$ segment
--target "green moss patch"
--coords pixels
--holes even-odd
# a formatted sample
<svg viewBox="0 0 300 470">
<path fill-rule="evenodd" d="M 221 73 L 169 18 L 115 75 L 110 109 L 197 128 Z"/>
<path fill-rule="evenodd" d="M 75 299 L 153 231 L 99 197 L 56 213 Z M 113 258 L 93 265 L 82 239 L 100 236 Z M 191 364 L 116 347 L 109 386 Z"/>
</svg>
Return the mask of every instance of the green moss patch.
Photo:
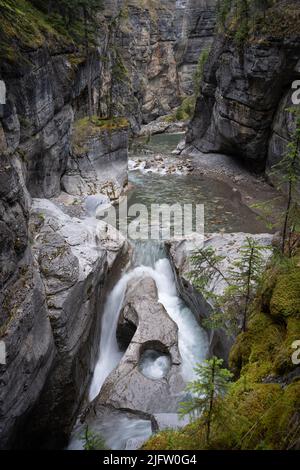
<svg viewBox="0 0 300 470">
<path fill-rule="evenodd" d="M 1 19 L 0 26 L 0 51 L 1 57 L 6 59 L 12 62 L 17 61 L 21 53 L 20 48 L 24 49 L 35 49 L 42 46 L 46 40 L 51 40 L 58 43 L 61 39 L 60 35 L 55 29 L 47 17 L 40 11 L 33 7 L 31 3 L 25 0 L 12 0 L 8 2 L 4 0 L 0 0 Z"/>
<path fill-rule="evenodd" d="M 170 122 L 187 121 L 191 119 L 193 115 L 195 107 L 195 103 L 196 101 L 195 96 L 191 96 L 184 98 L 181 104 L 174 113 L 173 113 L 169 115 L 165 118 L 166 122 Z"/>
<path fill-rule="evenodd" d="M 260 312 L 254 315 L 249 324 L 248 332 L 239 335 L 231 351 L 229 360 L 230 366 L 237 377 L 240 374 L 246 374 L 248 379 L 252 381 L 259 381 L 267 375 L 273 372 L 274 364 L 274 359 L 285 337 L 285 330 L 284 325 L 275 324 L 269 316 Z"/>
<path fill-rule="evenodd" d="M 45 45 L 51 50 L 50 48 L 70 50 L 70 47 L 79 51 L 84 49 L 85 34 L 83 20 L 79 17 L 71 23 L 67 25 L 63 17 L 56 13 L 47 14 L 47 8 L 43 10 L 36 7 L 28 0 L 0 0 L 1 19 L 0 26 L 0 54 L 1 58 L 9 62 L 24 61 L 23 52 L 27 50 L 34 50 Z M 93 45 L 93 33 L 89 31 L 90 45 Z"/>
<path fill-rule="evenodd" d="M 116 130 L 119 130 L 128 128 L 129 124 L 128 120 L 123 117 L 115 117 L 111 119 L 102 119 L 94 115 L 91 119 L 88 117 L 83 118 L 75 122 L 73 131 L 72 140 L 72 145 L 75 152 L 79 154 L 86 152 L 89 139 L 101 134 L 106 131 L 112 132 Z"/>
<path fill-rule="evenodd" d="M 300 268 L 295 268 L 290 272 L 279 275 L 276 285 L 274 289 L 270 304 L 270 311 L 273 316 L 280 316 L 284 318 L 286 317 L 293 316 L 300 317 Z"/>
<path fill-rule="evenodd" d="M 220 417 L 213 423 L 209 447 L 205 439 L 205 427 L 201 418 L 179 431 L 168 430 L 153 436 L 143 447 L 148 450 L 163 450 L 182 449 L 186 450 L 205 449 L 217 450 L 228 449 L 236 450 L 241 449 L 293 449 L 300 445 L 300 378 L 295 378 L 288 386 L 284 376 L 298 367 L 292 363 L 293 342 L 300 339 L 299 303 L 300 298 L 299 283 L 299 269 L 292 260 L 288 263 L 278 264 L 274 263 L 267 271 L 266 281 L 262 287 L 260 296 L 253 306 L 254 312 L 248 326 L 248 331 L 239 335 L 231 351 L 229 361 L 236 378 L 229 391 L 220 403 Z"/>
</svg>

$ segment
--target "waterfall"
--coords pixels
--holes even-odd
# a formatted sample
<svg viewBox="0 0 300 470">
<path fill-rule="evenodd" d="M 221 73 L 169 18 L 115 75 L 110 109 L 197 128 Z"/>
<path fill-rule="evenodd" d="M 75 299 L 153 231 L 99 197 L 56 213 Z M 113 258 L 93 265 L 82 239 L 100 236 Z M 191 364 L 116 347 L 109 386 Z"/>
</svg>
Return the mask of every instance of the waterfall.
<svg viewBox="0 0 300 470">
<path fill-rule="evenodd" d="M 182 375 L 185 381 L 189 381 L 194 379 L 194 368 L 197 363 L 204 360 L 208 349 L 208 340 L 205 332 L 198 324 L 193 314 L 178 296 L 176 288 L 175 280 L 169 260 L 166 258 L 161 258 L 155 262 L 152 260 L 154 267 L 142 265 L 123 275 L 110 294 L 106 303 L 103 316 L 100 343 L 99 359 L 96 365 L 90 389 L 89 396 L 91 401 L 98 395 L 105 380 L 110 373 L 118 364 L 122 355 L 117 343 L 116 336 L 118 321 L 128 283 L 132 279 L 146 276 L 150 276 L 156 283 L 158 294 L 158 300 L 165 308 L 168 314 L 178 326 L 179 345 L 179 349 L 182 359 Z M 154 251 L 155 256 L 160 256 L 161 252 L 156 248 Z M 156 364 L 164 366 L 164 362 L 160 361 Z M 144 257 L 148 259 L 147 252 Z"/>
<path fill-rule="evenodd" d="M 208 340 L 206 332 L 200 327 L 195 317 L 191 311 L 178 296 L 173 272 L 169 260 L 165 258 L 157 261 L 155 268 L 155 276 L 153 277 L 156 283 L 158 291 L 158 299 L 165 308 L 168 314 L 178 326 L 178 333 L 179 349 L 182 359 L 182 376 L 186 382 L 196 379 L 194 369 L 197 363 L 202 362 L 206 357 L 208 349 Z"/>
</svg>

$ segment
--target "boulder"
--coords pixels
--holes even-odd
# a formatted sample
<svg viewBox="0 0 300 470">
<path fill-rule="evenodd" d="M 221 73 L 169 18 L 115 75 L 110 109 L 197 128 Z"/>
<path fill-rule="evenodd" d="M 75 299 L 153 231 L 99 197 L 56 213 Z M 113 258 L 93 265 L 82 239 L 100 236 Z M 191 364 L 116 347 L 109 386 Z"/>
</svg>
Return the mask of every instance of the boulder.
<svg viewBox="0 0 300 470">
<path fill-rule="evenodd" d="M 156 285 L 153 279 L 148 276 L 131 280 L 127 288 L 120 316 L 119 328 L 123 328 L 126 323 L 132 324 L 136 329 L 129 346 L 117 368 L 109 375 L 94 403 L 95 408 L 102 405 L 110 406 L 116 408 L 147 413 L 151 413 L 169 410 L 176 411 L 177 395 L 184 389 L 184 383 L 181 374 L 181 359 L 178 347 L 178 329 L 176 324 L 169 316 L 163 306 L 158 302 Z M 141 372 L 139 365 L 141 355 L 147 349 L 153 349 L 164 354 L 169 355 L 171 360 L 170 369 L 166 376 L 160 379 L 150 379 Z"/>
</svg>

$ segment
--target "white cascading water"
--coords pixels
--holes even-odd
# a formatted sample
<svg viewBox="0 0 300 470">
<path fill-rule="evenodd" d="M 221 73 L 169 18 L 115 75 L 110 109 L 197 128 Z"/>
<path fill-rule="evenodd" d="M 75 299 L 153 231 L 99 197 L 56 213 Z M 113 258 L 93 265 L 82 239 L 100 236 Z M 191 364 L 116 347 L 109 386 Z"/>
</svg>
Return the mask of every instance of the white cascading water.
<svg viewBox="0 0 300 470">
<path fill-rule="evenodd" d="M 119 316 L 128 282 L 134 278 L 145 276 L 151 276 L 156 284 L 158 292 L 158 299 L 165 308 L 169 315 L 178 324 L 179 348 L 182 359 L 182 373 L 183 377 L 186 382 L 194 379 L 194 368 L 197 363 L 203 361 L 206 357 L 208 346 L 208 342 L 206 333 L 198 324 L 193 314 L 184 304 L 182 300 L 178 297 L 174 277 L 171 266 L 167 258 L 159 259 L 154 265 L 154 268 L 145 266 L 140 266 L 123 276 L 113 289 L 108 298 L 105 308 L 102 323 L 99 358 L 94 373 L 89 395 L 90 400 L 93 400 L 99 393 L 106 378 L 110 373 L 118 364 L 122 356 L 122 352 L 119 349 L 116 338 L 116 332 Z M 165 366 L 164 361 L 156 361 L 156 367 L 160 368 Z M 152 369 L 152 373 L 160 375 L 161 371 Z"/>
<path fill-rule="evenodd" d="M 173 272 L 169 260 L 165 258 L 157 261 L 156 264 L 153 278 L 156 282 L 158 293 L 158 298 L 170 316 L 178 326 L 178 331 L 179 349 L 182 359 L 182 373 L 183 377 L 186 382 L 193 380 L 195 377 L 195 373 L 194 369 L 197 363 L 202 362 L 206 357 L 208 349 L 208 339 L 206 333 L 199 325 L 190 309 L 186 307 L 182 300 L 178 296 Z"/>
<path fill-rule="evenodd" d="M 170 369 L 171 365 L 171 360 L 169 356 L 160 353 L 156 351 L 151 349 L 147 349 L 142 355 L 140 359 L 140 365 L 139 363 L 140 370 L 146 377 L 154 379 L 160 379 L 166 376 Z"/>
</svg>

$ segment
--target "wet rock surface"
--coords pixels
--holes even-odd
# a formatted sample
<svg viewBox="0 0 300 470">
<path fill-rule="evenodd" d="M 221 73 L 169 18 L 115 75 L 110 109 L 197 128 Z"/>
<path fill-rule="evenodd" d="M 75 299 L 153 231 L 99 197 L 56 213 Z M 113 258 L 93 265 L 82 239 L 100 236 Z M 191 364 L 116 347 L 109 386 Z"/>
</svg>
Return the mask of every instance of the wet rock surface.
<svg viewBox="0 0 300 470">
<path fill-rule="evenodd" d="M 116 232 L 109 232 L 96 221 L 94 225 L 89 226 L 86 221 L 71 217 L 64 213 L 53 203 L 48 200 L 34 200 L 29 219 L 29 208 L 26 204 L 27 197 L 16 170 L 10 163 L 6 167 L 7 173 L 4 178 L 14 177 L 14 187 L 2 185 L 2 216 L 8 230 L 13 229 L 17 240 L 10 236 L 0 248 L 7 268 L 3 271 L 0 294 L 1 308 L 1 340 L 5 342 L 7 363 L 0 366 L 1 384 L 1 414 L 0 425 L 1 447 L 26 447 L 34 445 L 40 447 L 62 447 L 66 442 L 88 384 L 98 349 L 100 319 L 109 281 L 117 272 L 126 256 L 127 245 L 123 238 L 119 238 Z M 20 216 L 20 232 L 16 231 L 16 214 Z"/>
<path fill-rule="evenodd" d="M 93 366 L 98 351 L 100 321 L 107 290 L 108 278 L 119 269 L 118 265 L 125 259 L 128 246 L 124 238 L 112 229 L 108 231 L 101 222 L 76 219 L 65 214 L 48 200 L 34 199 L 31 211 L 31 227 L 34 226 L 34 235 L 33 254 L 38 264 L 45 290 L 45 299 L 56 349 L 56 357 L 39 400 L 31 413 L 28 431 L 32 437 L 36 429 L 35 441 L 50 447 L 63 445 L 69 434 L 76 418 L 76 414 L 90 379 Z"/>
<path fill-rule="evenodd" d="M 96 398 L 93 406 L 106 405 L 119 409 L 134 410 L 146 413 L 153 413 L 176 407 L 176 396 L 185 387 L 181 374 L 181 360 L 178 348 L 178 328 L 174 321 L 170 318 L 163 306 L 158 302 L 156 285 L 152 278 L 145 277 L 131 281 L 128 285 L 120 316 L 119 327 L 123 328 L 125 323 L 133 324 L 136 330 L 128 348 L 116 369 L 107 378 L 98 397 Z M 147 348 L 170 354 L 171 364 L 170 370 L 166 377 L 156 380 L 145 377 L 139 369 L 140 356 Z"/>
</svg>

